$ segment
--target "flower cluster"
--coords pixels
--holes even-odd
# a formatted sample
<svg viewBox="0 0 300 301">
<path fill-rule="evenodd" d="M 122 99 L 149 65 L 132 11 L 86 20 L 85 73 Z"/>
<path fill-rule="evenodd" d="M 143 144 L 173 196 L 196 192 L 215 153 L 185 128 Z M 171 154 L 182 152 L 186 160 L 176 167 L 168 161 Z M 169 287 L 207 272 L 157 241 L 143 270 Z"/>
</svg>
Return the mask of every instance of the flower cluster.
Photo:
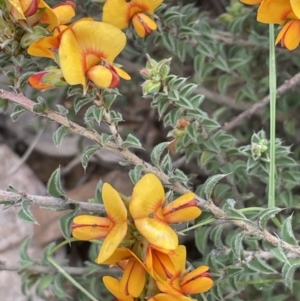
<svg viewBox="0 0 300 301">
<path fill-rule="evenodd" d="M 108 290 L 119 300 L 132 301 L 142 295 L 151 301 L 191 301 L 190 294 L 202 293 L 208 291 L 214 285 L 206 266 L 201 266 L 190 272 L 186 271 L 186 251 L 185 246 L 179 245 L 177 233 L 169 225 L 192 220 L 198 217 L 201 213 L 194 193 L 188 193 L 167 204 L 164 189 L 159 179 L 154 174 L 147 174 L 140 179 L 134 187 L 131 198 L 127 200 L 123 197 L 108 183 L 103 184 L 102 195 L 107 217 L 101 217 L 89 215 L 83 215 L 73 218 L 72 233 L 74 237 L 80 240 L 89 240 L 105 238 L 95 261 L 99 264 L 117 265 L 124 271 L 120 280 L 109 276 L 104 276 L 103 281 Z"/>
<path fill-rule="evenodd" d="M 246 4 L 253 5 L 260 4 L 257 14 L 257 20 L 260 22 L 270 24 L 278 24 L 283 26 L 278 35 L 275 42 L 277 45 L 281 40 L 281 46 L 286 48 L 290 50 L 297 48 L 300 42 L 300 1 L 290 0 L 239 0 Z"/>
<path fill-rule="evenodd" d="M 24 48 L 29 46 L 28 55 L 53 59 L 59 67 L 53 68 L 53 66 L 33 75 L 29 79 L 29 84 L 38 90 L 44 90 L 62 86 L 67 84 L 72 85 L 82 85 L 86 92 L 89 82 L 101 88 L 114 88 L 118 86 L 121 78 L 130 81 L 130 76 L 113 62 L 126 45 L 126 36 L 121 30 L 127 28 L 132 24 L 139 37 L 144 37 L 152 31 L 157 29 L 157 25 L 152 18 L 155 10 L 164 0 L 107 0 L 103 7 L 102 23 L 91 18 L 84 18 L 67 25 L 75 15 L 75 4 L 71 1 L 66 1 L 51 8 L 42 0 L 6 0 L 6 6 L 11 19 L 27 31 L 22 38 L 21 44 Z"/>
</svg>

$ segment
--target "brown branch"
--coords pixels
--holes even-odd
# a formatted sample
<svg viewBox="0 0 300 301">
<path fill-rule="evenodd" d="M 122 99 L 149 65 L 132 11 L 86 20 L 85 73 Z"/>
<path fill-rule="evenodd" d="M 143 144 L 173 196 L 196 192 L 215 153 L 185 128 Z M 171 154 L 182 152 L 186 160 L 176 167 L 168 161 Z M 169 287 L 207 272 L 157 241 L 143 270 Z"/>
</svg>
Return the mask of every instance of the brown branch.
<svg viewBox="0 0 300 301">
<path fill-rule="evenodd" d="M 70 210 L 74 209 L 74 205 L 78 204 L 82 211 L 91 211 L 99 213 L 104 213 L 105 211 L 104 206 L 100 204 L 96 204 L 92 203 L 75 201 L 76 200 L 58 198 L 46 196 L 42 196 L 32 195 L 24 193 L 17 193 L 0 190 L 0 200 L 9 202 L 15 205 L 19 204 L 24 198 L 30 200 L 32 204 L 44 207 L 56 208 L 60 210 Z"/>
<path fill-rule="evenodd" d="M 270 95 L 266 96 L 261 100 L 242 113 L 240 114 L 232 120 L 231 121 L 224 124 L 224 130 L 229 131 L 240 125 L 244 122 L 245 122 L 245 119 L 249 118 L 258 110 L 263 108 L 267 105 L 269 104 L 270 100 Z M 290 79 L 286 81 L 277 89 L 276 94 L 277 98 L 283 94 L 290 89 L 297 85 L 300 81 L 300 73 L 298 73 Z"/>
<path fill-rule="evenodd" d="M 111 142 L 104 144 L 102 142 L 101 136 L 95 131 L 83 128 L 77 124 L 70 121 L 65 117 L 57 113 L 47 109 L 42 115 L 65 126 L 69 126 L 71 131 L 94 141 L 104 148 L 121 155 L 129 162 L 134 165 L 138 165 L 142 166 L 145 173 L 153 173 L 166 185 L 170 186 L 176 191 L 183 194 L 191 191 L 178 182 L 170 183 L 167 175 L 159 169 L 144 161 L 134 154 L 128 149 L 118 147 L 115 143 Z M 300 256 L 300 246 L 296 246 L 283 241 L 276 236 L 272 234 L 265 229 L 261 229 L 246 221 L 241 220 L 227 219 L 227 213 L 217 206 L 210 200 L 207 201 L 197 196 L 199 206 L 211 212 L 216 219 L 226 220 L 236 226 L 240 228 L 249 234 L 257 236 L 267 241 L 275 246 L 281 246 L 288 251 L 293 252 Z M 33 113 L 33 106 L 35 103 L 24 96 L 25 95 L 0 90 L 0 97 L 7 99 L 17 104 L 22 106 Z M 284 91 L 291 87 L 291 84 L 286 84 L 290 87 L 284 89 Z M 298 74 L 297 80 L 300 80 L 300 74 Z M 281 88 L 281 93 L 283 93 L 283 88 Z"/>
</svg>

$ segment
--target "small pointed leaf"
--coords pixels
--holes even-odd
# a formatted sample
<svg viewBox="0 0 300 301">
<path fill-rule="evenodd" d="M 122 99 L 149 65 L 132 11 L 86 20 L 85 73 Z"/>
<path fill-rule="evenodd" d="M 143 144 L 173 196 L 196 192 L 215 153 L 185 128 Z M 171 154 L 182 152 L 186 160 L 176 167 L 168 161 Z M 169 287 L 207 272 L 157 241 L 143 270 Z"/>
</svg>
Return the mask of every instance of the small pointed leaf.
<svg viewBox="0 0 300 301">
<path fill-rule="evenodd" d="M 131 147 L 136 148 L 142 148 L 141 142 L 140 142 L 138 138 L 131 134 L 129 134 L 126 139 L 121 145 L 122 148 L 127 148 Z"/>
<path fill-rule="evenodd" d="M 18 213 L 18 217 L 23 220 L 30 223 L 38 224 L 38 223 L 32 214 L 30 210 L 31 203 L 30 200 L 26 199 L 23 199 L 21 204 L 22 208 Z"/>
<path fill-rule="evenodd" d="M 275 217 L 275 215 L 279 213 L 279 212 L 283 210 L 284 209 L 275 207 L 273 208 L 268 208 L 262 211 L 258 216 L 258 220 L 259 226 L 263 229 L 265 228 L 267 223 L 269 219 Z"/>
<path fill-rule="evenodd" d="M 90 145 L 92 146 L 88 146 L 83 152 L 81 160 L 82 165 L 84 169 L 86 169 L 88 165 L 88 162 L 92 155 L 93 156 L 100 148 L 100 146 L 98 145 Z"/>
<path fill-rule="evenodd" d="M 228 175 L 229 174 L 217 174 L 219 175 L 215 175 L 207 179 L 205 183 L 203 185 L 205 195 L 208 201 L 209 199 L 210 201 L 214 188 L 219 181 Z"/>
<path fill-rule="evenodd" d="M 65 196 L 65 193 L 62 187 L 60 176 L 60 167 L 58 167 L 52 174 L 49 180 L 47 185 L 47 189 L 50 195 L 54 197 L 60 198 Z"/>
<path fill-rule="evenodd" d="M 151 161 L 152 162 L 154 166 L 159 167 L 160 163 L 161 156 L 164 151 L 168 146 L 171 142 L 162 142 L 154 147 L 153 150 L 150 155 Z"/>
<path fill-rule="evenodd" d="M 289 217 L 285 219 L 282 225 L 280 233 L 283 240 L 291 244 L 296 245 L 297 245 L 297 241 L 295 237 L 294 232 L 292 228 L 292 215 L 289 216 Z"/>
<path fill-rule="evenodd" d="M 60 146 L 63 138 L 71 131 L 69 127 L 67 126 L 61 125 L 63 126 L 61 126 L 54 132 L 53 137 L 54 145 L 55 143 L 56 147 L 58 147 Z"/>
</svg>

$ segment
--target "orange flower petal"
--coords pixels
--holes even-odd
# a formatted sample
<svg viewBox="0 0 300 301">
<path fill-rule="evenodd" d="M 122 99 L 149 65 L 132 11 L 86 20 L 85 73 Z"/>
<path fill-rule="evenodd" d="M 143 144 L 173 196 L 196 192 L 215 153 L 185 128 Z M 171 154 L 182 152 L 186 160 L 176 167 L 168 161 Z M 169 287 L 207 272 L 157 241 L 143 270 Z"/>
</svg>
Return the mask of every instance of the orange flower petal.
<svg viewBox="0 0 300 301">
<path fill-rule="evenodd" d="M 89 21 L 85 20 L 84 22 L 77 22 L 72 25 L 72 30 L 76 38 L 77 42 L 80 46 L 82 53 L 92 54 L 99 58 L 98 59 L 102 58 L 111 63 L 112 63 L 117 55 L 122 51 L 126 44 L 126 37 L 124 33 L 116 27 L 106 23 L 94 21 Z M 86 70 L 88 70 L 91 66 L 87 66 Z"/>
<path fill-rule="evenodd" d="M 210 276 L 208 272 L 209 268 L 206 266 L 201 266 L 186 275 L 185 275 L 180 282 L 181 289 L 184 294 L 190 294 L 203 293 L 209 290 L 210 290 L 214 283 Z"/>
<path fill-rule="evenodd" d="M 110 184 L 106 183 L 104 183 L 102 189 L 102 196 L 104 205 L 109 219 L 115 223 L 120 223 L 127 222 L 127 211 L 124 203 L 120 195 Z"/>
<path fill-rule="evenodd" d="M 130 12 L 131 16 L 133 16 L 133 12 L 136 13 L 135 10 L 135 8 L 140 8 L 142 12 L 146 12 L 150 14 L 153 14 L 155 10 L 163 1 L 164 0 L 150 0 L 152 1 L 146 0 L 132 0 L 130 4 L 131 4 Z"/>
<path fill-rule="evenodd" d="M 293 13 L 290 1 L 284 0 L 264 0 L 261 4 L 259 8 L 258 7 L 257 20 L 260 22 L 270 24 L 274 23 L 275 24 L 283 24 L 286 20 L 287 19 L 291 19 L 296 18 L 295 14 Z"/>
<path fill-rule="evenodd" d="M 99 264 L 104 262 L 110 257 L 111 257 L 114 252 L 122 241 L 126 235 L 127 231 L 127 223 L 120 223 L 122 224 L 117 224 L 112 227 L 109 231 L 109 232 L 104 241 L 101 247 L 100 252 L 98 256 L 95 261 L 95 262 Z"/>
<path fill-rule="evenodd" d="M 259 4 L 264 0 L 241 0 L 239 1 L 245 4 L 251 5 L 255 5 Z"/>
<path fill-rule="evenodd" d="M 195 301 L 195 300 L 185 296 L 181 295 L 172 295 L 163 293 L 159 293 L 161 294 L 158 294 L 149 299 L 148 301 Z"/>
<path fill-rule="evenodd" d="M 118 300 L 123 301 L 134 301 L 133 297 L 131 296 L 127 296 L 120 292 L 120 281 L 110 276 L 104 276 L 103 279 L 103 281 L 106 287 Z"/>
<path fill-rule="evenodd" d="M 214 283 L 212 279 L 208 277 L 200 277 L 202 278 L 198 278 L 186 284 L 181 286 L 182 292 L 187 295 L 189 294 L 193 294 L 204 293 L 210 290 L 212 287 Z"/>
<path fill-rule="evenodd" d="M 290 0 L 290 2 L 292 9 L 294 13 L 297 17 L 298 18 L 300 19 L 300 1 L 298 0 Z"/>
<path fill-rule="evenodd" d="M 39 40 L 31 44 L 28 49 L 28 54 L 33 56 L 50 58 L 55 60 L 55 56 L 53 51 L 57 50 L 59 46 L 59 41 L 57 37 L 51 36 L 50 37 L 46 37 Z"/>
<path fill-rule="evenodd" d="M 101 217 L 94 216 L 88 215 L 80 215 L 82 216 L 78 216 L 73 219 L 72 231 L 72 235 L 76 238 L 80 240 L 89 240 L 98 239 L 106 237 L 109 231 L 110 223 L 109 219 Z"/>
<path fill-rule="evenodd" d="M 112 72 L 106 67 L 105 67 L 101 65 L 96 65 L 88 70 L 86 74 L 88 78 L 100 87 L 105 88 L 106 88 L 110 87 L 111 81 L 112 83 L 113 76 Z"/>
<path fill-rule="evenodd" d="M 114 66 L 113 67 L 114 69 L 118 75 L 118 76 L 122 78 L 122 79 L 129 80 L 131 79 L 130 75 L 127 73 L 122 69 L 118 67 Z"/>
<path fill-rule="evenodd" d="M 134 219 L 139 218 L 146 217 L 150 214 L 159 210 L 164 202 L 165 200 L 165 196 L 164 189 L 160 180 L 153 174 L 147 174 L 138 181 L 134 187 L 131 199 L 129 203 L 129 209 L 131 214 Z M 160 213 L 161 217 L 162 217 L 162 212 Z"/>
<path fill-rule="evenodd" d="M 135 258 L 131 258 L 128 262 L 125 269 L 122 277 L 120 281 L 120 290 L 126 294 L 124 295 L 130 295 L 134 297 L 139 297 L 144 288 L 146 280 L 146 271 L 143 265 L 140 264 Z"/>
<path fill-rule="evenodd" d="M 53 12 L 54 12 L 58 19 L 59 24 L 65 24 L 70 22 L 71 20 L 75 15 L 75 3 L 71 1 L 67 1 L 57 4 L 56 6 L 52 7 Z"/>
<path fill-rule="evenodd" d="M 82 84 L 85 88 L 86 84 L 85 71 L 82 61 L 82 51 L 76 39 L 72 30 L 67 28 L 62 34 L 60 42 L 59 51 L 60 66 L 64 76 L 65 80 L 71 85 Z"/>
<path fill-rule="evenodd" d="M 170 256 L 157 250 L 156 250 L 149 245 L 146 258 L 145 263 L 147 270 L 151 271 L 151 275 L 157 280 L 167 280 L 167 278 L 171 278 L 174 276 L 175 272 L 175 268 Z"/>
<path fill-rule="evenodd" d="M 145 35 L 152 33 L 150 32 L 157 29 L 157 24 L 148 16 L 142 13 L 138 13 L 134 15 L 132 19 L 132 23 L 134 27 L 135 30 L 140 37 L 145 37 Z"/>
<path fill-rule="evenodd" d="M 44 76 L 48 74 L 48 72 L 46 71 L 41 71 L 43 72 L 39 72 L 32 75 L 28 78 L 28 83 L 34 88 L 38 90 L 45 90 L 53 88 L 54 87 L 50 84 L 46 83 L 42 83 L 42 80 Z"/>
<path fill-rule="evenodd" d="M 190 281 L 191 281 L 195 278 L 196 278 L 200 275 L 204 273 L 208 272 L 209 268 L 208 266 L 200 266 L 187 274 L 183 277 L 180 283 L 183 285 Z"/>
<path fill-rule="evenodd" d="M 107 0 L 104 5 L 103 10 L 103 21 L 111 24 L 121 29 L 124 29 L 128 27 L 130 21 L 135 14 L 143 12 L 146 12 L 153 15 L 155 9 L 164 1 L 162 0 L 153 0 L 149 1 L 141 0 L 133 0 L 129 1 L 125 0 Z"/>
<path fill-rule="evenodd" d="M 173 281 L 170 280 L 166 281 L 156 281 L 157 286 L 160 291 L 168 294 L 178 296 L 182 296 L 183 294 L 181 291 L 181 289 L 179 283 L 179 278 L 177 278 Z"/>
<path fill-rule="evenodd" d="M 109 265 L 117 263 L 121 261 L 129 259 L 131 256 L 132 258 L 132 252 L 127 248 L 123 247 L 121 248 L 117 248 L 111 256 L 106 260 L 101 263 L 103 264 L 107 264 Z"/>
<path fill-rule="evenodd" d="M 47 26 L 47 30 L 52 31 L 55 27 L 59 25 L 59 22 L 57 17 L 53 10 L 49 7 L 47 3 L 46 4 L 43 0 L 39 0 L 39 8 L 40 8 L 42 13 L 43 13 L 41 17 L 39 17 L 37 21 L 42 24 L 50 24 Z"/>
<path fill-rule="evenodd" d="M 169 250 L 175 250 L 178 245 L 178 238 L 176 232 L 167 224 L 163 222 L 156 219 L 150 218 L 135 219 L 135 224 L 137 228 L 141 235 L 145 237 L 149 243 L 155 246 Z"/>
<path fill-rule="evenodd" d="M 195 194 L 193 193 L 187 193 L 178 198 L 164 207 L 163 210 L 164 219 L 165 219 L 167 223 L 171 224 L 192 220 L 198 217 L 202 213 L 201 209 L 197 207 L 198 203 L 195 199 Z"/>
<path fill-rule="evenodd" d="M 299 45 L 300 41 L 300 20 L 298 21 L 294 20 L 290 20 L 290 21 L 286 23 L 279 33 L 276 39 L 275 44 L 277 44 L 281 39 L 281 44 L 282 46 L 288 48 L 286 49 L 292 50 L 296 49 Z"/>
</svg>

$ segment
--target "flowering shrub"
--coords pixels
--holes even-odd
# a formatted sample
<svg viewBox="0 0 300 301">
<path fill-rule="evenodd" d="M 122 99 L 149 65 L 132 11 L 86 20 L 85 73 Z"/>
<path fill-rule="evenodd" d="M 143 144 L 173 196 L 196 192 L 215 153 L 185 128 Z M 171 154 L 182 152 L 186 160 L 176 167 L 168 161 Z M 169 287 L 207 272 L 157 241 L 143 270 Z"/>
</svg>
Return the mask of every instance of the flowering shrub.
<svg viewBox="0 0 300 301">
<path fill-rule="evenodd" d="M 48 197 L 33 196 L 12 187 L 0 192 L 0 204 L 20 206 L 18 217 L 26 222 L 37 223 L 31 208 L 33 204 L 49 209 L 70 211 L 59 219 L 64 242 L 47 246 L 42 260 L 31 259 L 27 252 L 29 241 L 25 241 L 20 250 L 23 292 L 36 285 L 35 294 L 47 300 L 47 291 L 56 300 L 64 300 L 71 295 L 77 300 L 108 300 L 110 295 L 120 301 L 285 300 L 289 297 L 300 298 L 297 280 L 300 251 L 297 234 L 299 178 L 298 91 L 300 60 L 296 57 L 300 40 L 300 1 L 284 0 L 233 0 L 214 6 L 215 0 L 196 5 L 193 1 L 131 0 L 78 1 L 0 0 L 0 62 L 5 80 L 0 91 L 1 107 L 15 121 L 26 110 L 33 113 L 32 120 L 38 117 L 54 121 L 59 126 L 53 134 L 53 142 L 58 148 L 71 133 L 89 139 L 93 144 L 78 144 L 83 172 L 87 170 L 91 158 L 102 149 L 118 155 L 118 163 L 125 167 L 134 186 L 130 195 L 124 195 L 108 183 L 99 182 L 93 199 L 86 202 L 68 199 L 62 180 L 64 175 L 58 166 L 47 181 Z M 57 262 L 52 254 L 69 243 L 72 249 L 79 240 L 88 242 L 89 261 L 84 263 L 84 270 Z M 151 143 L 147 142 L 151 135 L 149 129 L 154 124 L 160 139 Z M 147 115 L 137 111 L 141 95 L 146 102 Z M 44 268 L 38 272 L 30 270 L 32 265 Z M 274 24 L 278 33 L 274 39 Z M 13 106 L 7 110 L 7 101 Z M 263 110 L 269 103 L 271 109 Z"/>
</svg>

